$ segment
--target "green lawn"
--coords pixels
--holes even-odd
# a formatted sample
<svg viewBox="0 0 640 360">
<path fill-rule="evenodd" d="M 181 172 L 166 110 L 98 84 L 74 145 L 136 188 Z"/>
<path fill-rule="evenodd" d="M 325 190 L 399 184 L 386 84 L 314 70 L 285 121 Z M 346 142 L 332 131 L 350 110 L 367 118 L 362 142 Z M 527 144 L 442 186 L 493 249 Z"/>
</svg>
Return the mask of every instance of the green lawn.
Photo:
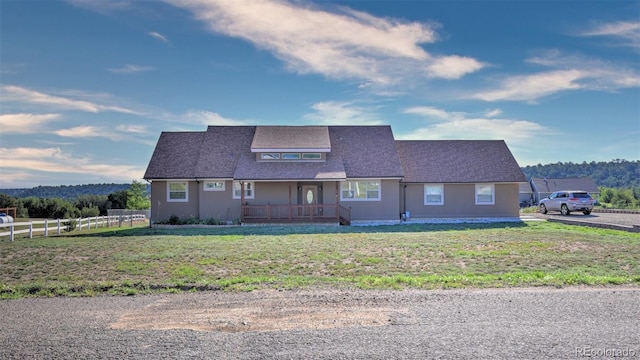
<svg viewBox="0 0 640 360">
<path fill-rule="evenodd" d="M 164 291 L 173 292 L 206 289 L 242 291 L 264 288 L 347 287 L 386 289 L 417 288 L 457 288 L 640 284 L 640 234 L 540 222 L 530 223 L 436 225 L 408 225 L 369 227 L 233 227 L 164 230 L 141 227 L 115 229 L 101 228 L 49 237 L 0 242 L 0 298 L 34 296 L 88 296 L 100 294 L 130 294 Z"/>
</svg>

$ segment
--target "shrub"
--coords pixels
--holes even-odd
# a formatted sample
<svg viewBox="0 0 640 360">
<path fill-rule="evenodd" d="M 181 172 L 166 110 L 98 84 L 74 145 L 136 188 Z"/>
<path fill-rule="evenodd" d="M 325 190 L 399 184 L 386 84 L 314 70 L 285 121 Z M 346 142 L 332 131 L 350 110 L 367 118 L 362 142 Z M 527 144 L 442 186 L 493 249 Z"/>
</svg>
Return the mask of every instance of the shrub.
<svg viewBox="0 0 640 360">
<path fill-rule="evenodd" d="M 171 225 L 178 225 L 180 224 L 180 220 L 178 216 L 176 215 L 171 215 L 169 218 L 168 223 Z"/>
</svg>

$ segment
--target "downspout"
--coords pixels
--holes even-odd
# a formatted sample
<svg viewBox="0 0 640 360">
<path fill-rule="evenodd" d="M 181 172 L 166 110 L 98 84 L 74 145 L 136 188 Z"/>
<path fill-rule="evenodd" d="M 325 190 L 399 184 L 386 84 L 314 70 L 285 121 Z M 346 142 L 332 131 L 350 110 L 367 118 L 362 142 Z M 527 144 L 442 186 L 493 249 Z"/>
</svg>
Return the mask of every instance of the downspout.
<svg viewBox="0 0 640 360">
<path fill-rule="evenodd" d="M 149 195 L 151 207 L 153 207 L 153 199 L 152 197 L 153 191 L 151 191 L 153 189 L 150 189 L 150 192 Z M 150 208 L 149 211 L 149 228 L 152 228 L 151 209 Z M 152 184 L 150 180 L 144 179 L 147 183 L 151 185 Z"/>
<path fill-rule="evenodd" d="M 244 222 L 244 201 L 245 203 L 244 194 L 244 181 L 242 181 L 240 182 L 241 188 L 241 223 Z"/>
<path fill-rule="evenodd" d="M 406 220 L 406 192 L 407 184 L 404 184 L 403 187 L 403 210 L 402 217 L 404 217 L 405 222 Z"/>
</svg>

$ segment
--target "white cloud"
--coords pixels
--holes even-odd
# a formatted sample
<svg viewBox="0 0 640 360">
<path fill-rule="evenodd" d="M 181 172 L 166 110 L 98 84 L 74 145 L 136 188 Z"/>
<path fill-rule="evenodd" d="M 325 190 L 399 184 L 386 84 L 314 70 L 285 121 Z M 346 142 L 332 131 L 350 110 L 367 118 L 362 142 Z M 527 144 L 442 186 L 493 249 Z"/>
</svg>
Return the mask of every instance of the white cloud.
<svg viewBox="0 0 640 360">
<path fill-rule="evenodd" d="M 403 112 L 405 113 L 418 115 L 433 119 L 434 118 L 441 120 L 450 120 L 454 118 L 460 118 L 464 117 L 464 113 L 454 113 L 448 112 L 444 110 L 429 106 L 422 106 L 418 107 L 412 107 L 404 110 Z"/>
<path fill-rule="evenodd" d="M 427 66 L 429 77 L 436 77 L 448 79 L 458 79 L 468 74 L 482 69 L 486 65 L 473 58 L 452 55 L 454 56 L 446 56 L 435 59 L 432 64 Z"/>
<path fill-rule="evenodd" d="M 602 23 L 597 23 L 589 29 L 578 33 L 578 36 L 590 37 L 597 36 L 602 36 L 618 38 L 622 39 L 624 42 L 623 44 L 640 50 L 640 21 L 616 21 L 618 22 Z"/>
<path fill-rule="evenodd" d="M 473 95 L 472 98 L 480 99 L 486 101 L 515 100 L 532 100 L 561 91 L 579 89 L 584 87 L 577 81 L 586 75 L 578 70 L 558 70 L 529 75 L 509 77 L 502 81 L 498 89 L 479 92 Z"/>
<path fill-rule="evenodd" d="M 500 81 L 498 88 L 485 90 L 474 93 L 469 97 L 489 101 L 514 100 L 523 101 L 534 101 L 542 97 L 565 91 L 578 90 L 601 91 L 615 91 L 619 89 L 640 86 L 640 75 L 638 71 L 623 64 L 612 63 L 577 55 L 566 55 L 556 50 L 542 52 L 540 55 L 525 59 L 526 63 L 550 68 L 550 70 L 542 71 L 534 74 L 509 76 Z"/>
<path fill-rule="evenodd" d="M 320 9 L 319 5 L 300 1 L 268 0 L 256 0 L 251 2 L 251 7 L 242 1 L 210 0 L 194 0 L 190 1 L 168 0 L 173 5 L 188 9 L 213 32 L 243 39 L 271 52 L 285 63 L 289 70 L 300 73 L 317 73 L 335 79 L 352 79 L 384 85 L 394 84 L 417 76 L 440 77 L 456 79 L 470 72 L 476 71 L 485 66 L 472 58 L 453 56 L 433 57 L 422 48 L 420 44 L 436 42 L 435 24 L 405 21 L 397 19 L 377 17 L 345 7 L 332 6 L 333 12 Z"/>
<path fill-rule="evenodd" d="M 144 66 L 128 64 L 126 64 L 122 67 L 118 68 L 110 68 L 106 69 L 110 72 L 115 73 L 133 73 L 151 71 L 156 69 L 152 66 Z"/>
<path fill-rule="evenodd" d="M 484 140 L 488 139 L 503 140 L 517 148 L 532 148 L 544 142 L 542 135 L 551 135 L 554 131 L 537 123 L 525 120 L 488 118 L 471 116 L 463 112 L 451 112 L 432 107 L 415 107 L 404 110 L 404 112 L 425 117 L 428 122 L 425 126 L 404 134 L 397 135 L 399 139 L 407 140 L 412 139 L 421 139 L 440 140 L 447 139 Z M 537 139 L 535 143 L 531 141 Z"/>
<path fill-rule="evenodd" d="M 492 118 L 498 116 L 502 114 L 502 110 L 498 108 L 494 109 L 487 109 L 484 114 L 487 117 Z"/>
<path fill-rule="evenodd" d="M 325 125 L 380 125 L 385 122 L 379 119 L 375 113 L 375 109 L 355 105 L 349 102 L 340 102 L 328 101 L 314 104 L 312 108 L 315 112 L 303 116 L 304 118 L 312 121 L 315 123 Z"/>
<path fill-rule="evenodd" d="M 165 43 L 170 43 L 169 39 L 165 36 L 157 32 L 153 31 L 149 32 L 147 34 Z"/>
<path fill-rule="evenodd" d="M 43 126 L 52 121 L 60 118 L 60 114 L 42 114 L 20 113 L 13 114 L 0 114 L 0 128 L 4 134 L 15 133 L 20 133 L 24 134 L 41 132 Z"/>
<path fill-rule="evenodd" d="M 92 126 L 80 126 L 66 129 L 62 129 L 55 131 L 55 134 L 65 137 L 83 138 L 86 137 L 108 137 L 109 131 L 104 128 Z"/>
<path fill-rule="evenodd" d="M 105 138 L 115 142 L 125 141 L 132 142 L 138 142 L 147 143 L 148 141 L 140 138 L 139 135 L 147 135 L 146 126 L 136 125 L 118 125 L 114 128 L 110 128 L 97 126 L 87 126 L 78 126 L 70 128 L 56 130 L 54 133 L 59 136 L 73 138 Z"/>
<path fill-rule="evenodd" d="M 247 121 L 226 118 L 217 113 L 203 110 L 191 110 L 179 116 L 167 115 L 172 120 L 177 120 L 184 123 L 205 125 L 232 126 L 247 125 Z"/>
<path fill-rule="evenodd" d="M 120 132 L 127 133 L 135 133 L 142 134 L 147 132 L 148 131 L 147 126 L 141 125 L 121 124 L 123 125 L 117 125 L 115 129 Z"/>
<path fill-rule="evenodd" d="M 0 148 L 0 162 L 3 168 L 3 186 L 15 187 L 16 185 L 20 186 L 20 179 L 15 179 L 16 174 L 22 174 L 29 173 L 28 177 L 22 179 L 22 184 L 34 172 L 42 172 L 64 174 L 100 175 L 102 179 L 110 179 L 107 181 L 124 181 L 128 182 L 132 179 L 139 179 L 143 176 L 144 170 L 133 166 L 104 164 L 88 157 L 79 157 L 71 153 L 62 151 L 60 148 L 36 148 L 20 147 L 18 148 Z M 13 174 L 14 182 L 10 179 L 5 179 L 5 172 Z"/>
<path fill-rule="evenodd" d="M 7 102 L 18 102 L 45 105 L 61 109 L 82 111 L 94 113 L 103 112 L 118 112 L 122 113 L 140 115 L 140 113 L 130 109 L 118 106 L 108 105 L 82 100 L 72 99 L 73 98 L 52 95 L 32 90 L 17 86 L 9 85 L 0 87 L 0 101 Z"/>
</svg>

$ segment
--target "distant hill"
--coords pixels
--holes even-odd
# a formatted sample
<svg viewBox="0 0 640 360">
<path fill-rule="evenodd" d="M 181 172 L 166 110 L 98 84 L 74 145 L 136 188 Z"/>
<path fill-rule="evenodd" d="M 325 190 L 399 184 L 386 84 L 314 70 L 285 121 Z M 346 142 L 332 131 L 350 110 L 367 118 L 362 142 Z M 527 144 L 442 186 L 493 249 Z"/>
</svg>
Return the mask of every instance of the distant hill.
<svg viewBox="0 0 640 360">
<path fill-rule="evenodd" d="M 32 196 L 42 198 L 60 198 L 68 200 L 72 200 L 82 195 L 108 195 L 119 191 L 128 190 L 132 184 L 113 184 L 98 184 L 49 186 L 38 186 L 33 188 L 13 189 L 0 189 L 0 193 L 19 198 L 23 198 Z"/>
<path fill-rule="evenodd" d="M 551 178 L 587 177 L 593 180 L 597 186 L 613 188 L 631 188 L 640 186 L 640 160 L 630 161 L 620 159 L 616 159 L 608 162 L 584 162 L 580 164 L 569 162 L 564 163 L 560 162 L 552 164 L 529 166 L 523 167 L 522 170 L 528 180 L 532 177 Z"/>
<path fill-rule="evenodd" d="M 607 162 L 585 162 L 581 163 L 561 162 L 543 165 L 527 166 L 521 168 L 528 180 L 532 177 L 552 178 L 585 177 L 591 178 L 598 186 L 614 188 L 627 188 L 640 187 L 640 160 L 631 161 L 617 159 Z M 6 194 L 13 197 L 20 198 L 32 196 L 44 198 L 58 198 L 73 200 L 82 195 L 107 195 L 129 189 L 132 184 L 113 184 L 100 184 L 49 186 L 40 186 L 29 189 L 0 189 L 0 194 Z M 147 185 L 147 193 L 151 186 Z"/>
</svg>

